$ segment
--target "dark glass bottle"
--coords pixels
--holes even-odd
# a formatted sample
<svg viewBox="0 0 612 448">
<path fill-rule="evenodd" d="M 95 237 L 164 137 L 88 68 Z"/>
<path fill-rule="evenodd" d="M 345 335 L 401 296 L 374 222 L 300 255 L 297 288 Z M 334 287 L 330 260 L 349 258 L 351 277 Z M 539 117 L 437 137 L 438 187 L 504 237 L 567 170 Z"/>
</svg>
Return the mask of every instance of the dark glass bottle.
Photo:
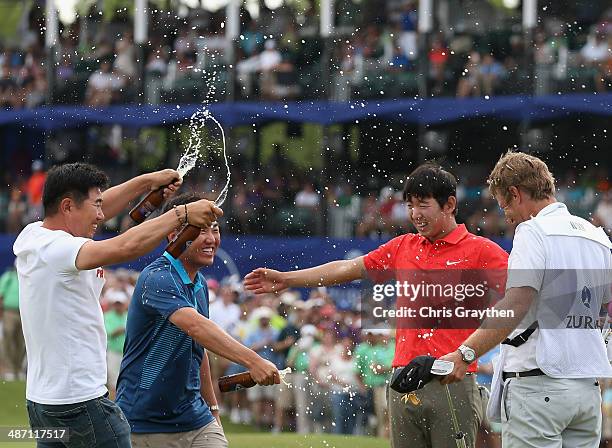
<svg viewBox="0 0 612 448">
<path fill-rule="evenodd" d="M 201 228 L 189 224 L 183 228 L 167 246 L 166 250 L 172 257 L 177 258 L 185 251 L 189 244 L 197 238 L 201 232 Z"/>
<path fill-rule="evenodd" d="M 164 200 L 163 193 L 165 186 L 150 192 L 130 211 L 129 215 L 135 222 L 139 224 L 145 221 L 148 216 L 152 213 L 162 204 Z"/>
<path fill-rule="evenodd" d="M 252 378 L 250 372 L 245 372 L 236 374 L 220 377 L 218 381 L 218 385 L 221 392 L 227 392 L 239 390 L 252 387 L 256 385 L 256 382 Z"/>
</svg>

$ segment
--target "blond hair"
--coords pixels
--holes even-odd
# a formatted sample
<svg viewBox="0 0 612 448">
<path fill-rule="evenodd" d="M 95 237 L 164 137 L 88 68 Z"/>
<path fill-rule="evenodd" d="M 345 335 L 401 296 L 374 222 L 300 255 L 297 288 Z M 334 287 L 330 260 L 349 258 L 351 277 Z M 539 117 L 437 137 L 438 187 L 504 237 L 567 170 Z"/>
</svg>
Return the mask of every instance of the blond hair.
<svg viewBox="0 0 612 448">
<path fill-rule="evenodd" d="M 488 183 L 491 194 L 495 196 L 500 195 L 506 200 L 511 200 L 509 187 L 514 186 L 527 192 L 533 200 L 541 200 L 548 199 L 554 196 L 555 192 L 554 178 L 544 161 L 534 156 L 520 152 L 509 151 L 501 156 L 488 178 Z"/>
</svg>

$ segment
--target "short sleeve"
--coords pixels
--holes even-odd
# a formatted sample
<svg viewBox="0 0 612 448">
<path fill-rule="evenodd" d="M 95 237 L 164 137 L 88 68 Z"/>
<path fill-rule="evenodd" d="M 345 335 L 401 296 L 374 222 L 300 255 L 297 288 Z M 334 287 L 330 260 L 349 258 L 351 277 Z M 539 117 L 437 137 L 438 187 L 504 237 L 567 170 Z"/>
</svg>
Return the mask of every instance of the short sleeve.
<svg viewBox="0 0 612 448">
<path fill-rule="evenodd" d="M 393 269 L 397 252 L 405 235 L 391 240 L 364 256 L 364 264 L 366 269 L 372 271 L 380 271 Z"/>
<path fill-rule="evenodd" d="M 176 280 L 169 271 L 162 269 L 149 272 L 143 284 L 142 295 L 140 299 L 141 303 L 146 310 L 156 313 L 167 319 L 177 310 L 184 307 L 193 307 L 193 304 L 189 303 Z"/>
<path fill-rule="evenodd" d="M 71 236 L 62 232 L 56 232 L 61 234 L 55 238 L 41 250 L 41 257 L 47 264 L 55 269 L 59 272 L 77 272 L 76 259 L 81 248 L 84 244 L 92 240 L 87 238 Z"/>
<path fill-rule="evenodd" d="M 513 247 L 508 262 L 508 277 L 506 287 L 508 289 L 515 287 L 531 287 L 539 292 L 542 286 L 545 268 L 545 251 L 541 235 L 535 229 L 528 225 L 519 225 L 516 230 L 513 242 Z"/>
</svg>

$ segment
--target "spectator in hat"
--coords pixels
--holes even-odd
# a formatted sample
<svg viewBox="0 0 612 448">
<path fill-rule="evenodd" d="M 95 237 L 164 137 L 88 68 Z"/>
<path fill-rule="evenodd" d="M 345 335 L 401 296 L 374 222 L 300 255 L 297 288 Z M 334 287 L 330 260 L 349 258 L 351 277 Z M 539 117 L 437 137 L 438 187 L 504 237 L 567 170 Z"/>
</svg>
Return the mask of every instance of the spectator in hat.
<svg viewBox="0 0 612 448">
<path fill-rule="evenodd" d="M 303 324 L 298 319 L 298 314 L 293 304 L 300 300 L 299 294 L 289 291 L 287 291 L 280 296 L 280 304 L 277 309 L 280 316 L 285 318 L 286 322 L 284 327 L 280 332 L 276 342 L 273 346 L 276 356 L 276 364 L 279 369 L 287 368 L 287 358 L 290 350 L 300 338 L 300 331 L 296 326 Z M 281 432 L 286 422 L 287 412 L 294 407 L 293 391 L 284 384 L 280 384 L 276 399 L 275 418 L 273 432 Z M 289 374 L 288 383 L 292 382 Z"/>
<path fill-rule="evenodd" d="M 366 391 L 370 399 L 374 405 L 374 410 L 377 422 L 377 437 L 388 437 L 388 416 L 386 398 L 386 387 L 388 379 L 392 370 L 392 364 L 394 353 L 394 349 L 393 344 L 389 344 L 391 333 L 388 329 L 368 329 L 364 331 L 364 340 L 355 348 L 355 362 L 358 373 L 358 378 L 362 391 Z"/>
<path fill-rule="evenodd" d="M 329 389 L 333 418 L 333 432 L 337 434 L 351 434 L 355 433 L 357 425 L 357 415 L 362 413 L 361 405 L 363 401 L 359 396 L 359 383 L 354 361 L 352 355 L 354 344 L 351 338 L 347 336 L 342 338 L 335 348 L 330 354 L 325 365 L 320 368 L 319 372 L 327 370 L 326 376 L 320 375 L 319 380 L 326 382 Z"/>
<path fill-rule="evenodd" d="M 241 311 L 239 305 L 237 305 L 238 294 L 236 290 L 227 284 L 219 289 L 219 296 L 210 306 L 210 318 L 225 331 L 230 334 L 233 334 L 234 326 L 240 322 Z M 213 378 L 217 378 L 223 375 L 231 363 L 226 359 L 217 355 L 210 353 L 209 358 Z M 213 382 L 213 387 L 217 398 L 217 402 L 221 403 L 222 399 L 221 392 L 219 391 L 217 382 Z"/>
<path fill-rule="evenodd" d="M 116 386 L 121 364 L 125 339 L 125 331 L 127 320 L 127 313 L 129 302 L 129 296 L 125 291 L 118 289 L 112 289 L 107 292 L 105 298 L 111 307 L 104 313 L 104 322 L 107 335 L 107 384 L 111 399 L 114 399 L 116 392 Z"/>
<path fill-rule="evenodd" d="M 245 345 L 254 351 L 261 357 L 272 362 L 276 362 L 276 354 L 273 347 L 278 338 L 279 332 L 270 325 L 271 320 L 274 315 L 273 310 L 268 307 L 259 307 L 253 311 L 253 319 L 259 324 L 247 337 L 245 341 Z M 255 424 L 259 427 L 270 427 L 272 421 L 270 417 L 273 413 L 276 387 L 267 387 L 255 386 L 247 390 L 247 396 L 252 405 L 253 413 L 255 420 Z"/>
<path fill-rule="evenodd" d="M 327 425 L 330 416 L 326 414 L 326 410 L 331 409 L 330 400 L 331 385 L 329 381 L 330 371 L 330 365 L 339 348 L 337 344 L 338 340 L 335 332 L 329 329 L 324 329 L 321 334 L 321 344 L 314 347 L 310 350 L 309 369 L 311 379 L 311 388 L 313 399 L 312 410 L 315 432 L 321 432 L 330 426 Z"/>
<path fill-rule="evenodd" d="M 230 400 L 230 405 L 231 411 L 229 416 L 232 423 L 242 423 L 249 424 L 251 421 L 251 411 L 248 406 L 249 402 L 246 393 L 248 391 L 244 390 L 238 390 L 231 394 L 226 394 L 222 397 Z M 231 336 L 243 344 L 247 336 L 252 330 L 249 320 L 251 311 L 248 306 L 250 301 L 247 297 L 240 305 L 240 314 L 239 321 L 232 327 Z M 228 365 L 224 374 L 229 375 L 237 374 L 247 371 L 245 367 L 239 364 L 233 362 Z"/>
<path fill-rule="evenodd" d="M 296 412 L 296 420 L 297 432 L 300 434 L 305 434 L 313 432 L 313 416 L 312 412 L 313 402 L 313 398 L 311 386 L 311 377 L 309 373 L 310 351 L 319 345 L 318 338 L 319 332 L 315 326 L 306 323 L 300 330 L 300 337 L 294 346 L 291 347 L 287 359 L 287 365 L 292 368 L 293 390 Z M 303 317 L 305 312 L 304 302 L 298 302 L 295 307 Z"/>
</svg>

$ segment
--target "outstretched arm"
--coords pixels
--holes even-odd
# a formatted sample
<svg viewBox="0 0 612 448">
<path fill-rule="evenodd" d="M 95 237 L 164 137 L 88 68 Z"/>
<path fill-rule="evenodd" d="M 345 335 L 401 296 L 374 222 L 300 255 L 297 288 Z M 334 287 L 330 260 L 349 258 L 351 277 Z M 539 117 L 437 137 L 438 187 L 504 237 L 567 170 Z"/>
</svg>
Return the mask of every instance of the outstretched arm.
<svg viewBox="0 0 612 448">
<path fill-rule="evenodd" d="M 185 307 L 176 311 L 170 316 L 169 320 L 202 346 L 216 354 L 248 368 L 254 381 L 258 384 L 269 385 L 280 383 L 280 374 L 274 364 L 262 358 L 256 353 L 237 341 L 212 321 L 199 314 L 194 308 Z"/>
<path fill-rule="evenodd" d="M 164 191 L 164 196 L 166 197 L 178 190 L 182 182 L 177 171 L 169 169 L 159 171 L 138 176 L 123 183 L 112 187 L 104 191 L 102 195 L 102 210 L 107 221 L 122 212 L 128 205 L 133 200 L 145 194 L 162 186 L 169 185 Z"/>
<path fill-rule="evenodd" d="M 294 271 L 282 272 L 265 268 L 259 268 L 253 271 L 246 276 L 244 281 L 244 285 L 246 289 L 256 294 L 269 293 L 278 293 L 290 287 L 309 287 L 330 286 L 353 281 L 365 277 L 365 268 L 363 257 L 359 257 L 351 260 L 338 260 L 311 268 Z"/>
</svg>

